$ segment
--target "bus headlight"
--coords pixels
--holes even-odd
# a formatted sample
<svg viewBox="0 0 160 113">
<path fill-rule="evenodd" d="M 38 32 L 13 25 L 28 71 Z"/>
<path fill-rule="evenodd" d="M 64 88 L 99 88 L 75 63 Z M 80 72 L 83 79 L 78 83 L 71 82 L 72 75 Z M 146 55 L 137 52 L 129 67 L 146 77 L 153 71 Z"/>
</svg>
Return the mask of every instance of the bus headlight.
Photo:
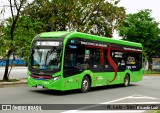
<svg viewBox="0 0 160 113">
<path fill-rule="evenodd" d="M 58 81 L 60 78 L 60 76 L 56 76 L 55 78 L 54 76 L 54 81 Z"/>
</svg>

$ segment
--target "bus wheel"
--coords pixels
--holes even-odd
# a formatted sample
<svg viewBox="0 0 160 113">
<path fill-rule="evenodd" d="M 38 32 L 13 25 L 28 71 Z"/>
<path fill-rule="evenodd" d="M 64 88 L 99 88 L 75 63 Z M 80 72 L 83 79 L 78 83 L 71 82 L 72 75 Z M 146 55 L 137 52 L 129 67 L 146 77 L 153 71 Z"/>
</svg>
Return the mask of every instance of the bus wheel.
<svg viewBox="0 0 160 113">
<path fill-rule="evenodd" d="M 129 86 L 130 82 L 130 78 L 128 74 L 125 75 L 123 86 L 124 84 L 125 87 Z"/>
<path fill-rule="evenodd" d="M 90 79 L 86 76 L 85 76 L 82 81 L 81 88 L 81 92 L 83 92 L 84 93 L 89 91 L 91 86 Z"/>
</svg>

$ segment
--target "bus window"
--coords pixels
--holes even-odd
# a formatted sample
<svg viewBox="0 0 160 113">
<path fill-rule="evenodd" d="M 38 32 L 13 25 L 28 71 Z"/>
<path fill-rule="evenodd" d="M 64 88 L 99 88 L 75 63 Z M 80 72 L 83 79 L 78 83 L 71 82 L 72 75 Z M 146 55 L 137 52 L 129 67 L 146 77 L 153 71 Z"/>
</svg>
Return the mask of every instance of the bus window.
<svg viewBox="0 0 160 113">
<path fill-rule="evenodd" d="M 66 50 L 64 60 L 64 77 L 70 76 L 83 72 L 81 71 L 87 69 L 87 66 L 84 61 L 84 56 L 85 52 L 83 48 L 83 46 L 79 45 L 72 45 L 68 44 L 66 47 Z"/>
<path fill-rule="evenodd" d="M 102 61 L 104 62 L 104 59 L 101 61 L 102 58 L 105 58 L 103 57 L 101 58 L 101 54 L 102 54 L 101 51 L 99 48 L 91 48 L 91 47 L 90 48 L 86 48 L 85 51 L 89 51 L 89 53 L 88 54 L 85 54 L 85 63 L 88 64 L 89 67 L 87 68 L 95 72 L 103 71 L 103 68 L 104 68 L 104 63 L 102 63 Z"/>
<path fill-rule="evenodd" d="M 105 49 L 104 56 L 104 71 L 109 72 L 115 71 L 114 70 L 112 66 L 111 66 L 108 60 L 107 54 L 109 54 L 107 49 L 106 51 Z"/>
<path fill-rule="evenodd" d="M 93 68 L 100 68 L 100 49 L 95 49 L 93 52 Z"/>
<path fill-rule="evenodd" d="M 129 69 L 133 71 L 138 71 L 141 67 L 142 66 L 141 55 L 140 53 L 130 52 L 126 52 L 122 51 L 112 50 L 111 53 L 113 59 L 117 65 L 118 66 L 118 70 L 121 71 L 126 71 L 124 70 Z"/>
<path fill-rule="evenodd" d="M 76 54 L 66 54 L 65 61 L 65 66 L 68 67 L 72 67 L 76 66 Z"/>
</svg>

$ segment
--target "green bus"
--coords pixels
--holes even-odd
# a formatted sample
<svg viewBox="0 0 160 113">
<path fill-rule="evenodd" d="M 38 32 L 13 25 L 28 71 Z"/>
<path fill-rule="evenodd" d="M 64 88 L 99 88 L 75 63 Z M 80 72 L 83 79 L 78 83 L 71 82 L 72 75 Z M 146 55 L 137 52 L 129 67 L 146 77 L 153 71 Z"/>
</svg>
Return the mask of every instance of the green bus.
<svg viewBox="0 0 160 113">
<path fill-rule="evenodd" d="M 28 77 L 28 86 L 33 87 L 41 88 L 45 88 L 62 91 L 76 89 L 81 89 L 82 92 L 88 92 L 91 87 L 103 86 L 108 85 L 118 84 L 122 84 L 127 87 L 131 82 L 137 82 L 142 80 L 143 69 L 142 68 L 142 44 L 110 38 L 92 35 L 79 32 L 74 32 L 58 31 L 56 32 L 45 32 L 38 35 L 34 38 L 31 45 L 31 49 L 29 61 L 28 72 L 27 71 Z"/>
</svg>

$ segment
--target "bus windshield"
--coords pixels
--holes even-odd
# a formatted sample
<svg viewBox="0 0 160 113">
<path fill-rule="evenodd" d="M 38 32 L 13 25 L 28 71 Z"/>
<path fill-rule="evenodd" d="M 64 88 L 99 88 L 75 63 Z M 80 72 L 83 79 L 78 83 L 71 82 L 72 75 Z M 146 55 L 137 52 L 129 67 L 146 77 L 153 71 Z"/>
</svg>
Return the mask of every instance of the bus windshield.
<svg viewBox="0 0 160 113">
<path fill-rule="evenodd" d="M 31 55 L 30 66 L 31 68 L 35 69 L 50 70 L 56 70 L 60 69 L 61 56 L 61 52 L 62 50 L 55 47 L 51 48 L 37 48 L 39 47 L 32 49 Z"/>
</svg>

